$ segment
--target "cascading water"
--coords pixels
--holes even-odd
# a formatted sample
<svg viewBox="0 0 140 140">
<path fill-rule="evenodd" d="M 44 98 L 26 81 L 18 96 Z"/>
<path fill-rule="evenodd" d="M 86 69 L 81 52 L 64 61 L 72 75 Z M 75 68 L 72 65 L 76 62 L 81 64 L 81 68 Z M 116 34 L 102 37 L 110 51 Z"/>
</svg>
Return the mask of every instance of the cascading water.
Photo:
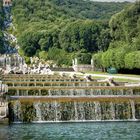
<svg viewBox="0 0 140 140">
<path fill-rule="evenodd" d="M 77 104 L 78 103 L 74 102 L 74 109 L 75 115 L 74 113 L 75 117 L 74 119 L 77 121 L 78 119 L 78 113 L 77 108 Z"/>
<path fill-rule="evenodd" d="M 95 102 L 95 108 L 96 120 L 101 120 L 101 107 L 99 102 Z"/>
<path fill-rule="evenodd" d="M 23 121 L 22 116 L 21 105 L 20 101 L 16 101 L 14 105 L 13 104 L 13 109 L 14 113 L 13 111 L 14 116 L 13 120 L 15 121 L 13 122 L 22 122 Z"/>
<path fill-rule="evenodd" d="M 118 103 L 112 102 L 101 102 L 97 101 L 91 102 L 93 101 L 87 102 L 82 102 L 84 101 L 79 102 L 75 101 L 63 102 L 51 101 L 53 102 L 41 102 L 41 100 L 38 102 L 30 103 L 34 107 L 30 108 L 25 108 L 30 110 L 29 112 L 36 112 L 30 121 L 44 122 L 49 121 L 53 122 L 64 121 L 94 121 L 113 120 L 111 121 L 120 120 L 135 120 L 139 119 L 139 108 L 137 107 L 136 109 L 136 105 L 139 106 L 140 108 L 140 104 L 136 103 L 132 100 L 129 101 L 131 102 L 122 102 Z M 69 96 L 71 95 L 75 96 L 79 96 L 81 93 L 82 97 L 84 93 L 87 94 L 87 91 L 85 90 L 79 92 L 78 90 L 65 91 L 61 90 L 61 91 L 50 90 L 49 92 L 46 92 L 47 96 L 51 97 L 56 96 L 60 97 L 65 95 Z M 22 108 L 25 107 L 23 102 L 20 106 L 13 109 L 18 111 L 14 114 L 19 117 L 23 112 L 18 108 Z M 111 93 L 104 90 L 101 90 L 101 92 L 96 91 L 92 90 L 97 94 L 97 97 L 99 92 L 103 95 L 105 94 L 108 95 Z M 112 91 L 112 94 L 122 95 L 122 91 L 117 90 L 119 91 Z M 136 93 L 135 91 L 135 94 L 139 95 L 139 91 Z M 45 96 L 43 91 L 43 95 L 41 94 L 39 95 Z M 92 95 L 86 95 L 90 97 Z M 123 93 L 126 94 L 126 91 Z M 24 112 L 28 113 L 28 111 Z M 22 118 L 19 119 L 22 120 Z M 17 107 L 17 102 L 16 105 Z"/>
<path fill-rule="evenodd" d="M 36 111 L 36 115 L 37 121 L 41 122 L 42 121 L 42 117 L 41 108 L 40 109 L 41 103 L 39 102 L 35 103 L 34 102 L 34 107 Z"/>
<path fill-rule="evenodd" d="M 112 120 L 115 120 L 115 112 L 114 105 L 111 101 L 110 105 L 110 109 L 112 117 Z"/>
<path fill-rule="evenodd" d="M 132 119 L 135 120 L 136 119 L 135 114 L 135 104 L 133 100 L 130 100 L 130 103 L 132 111 Z"/>
</svg>

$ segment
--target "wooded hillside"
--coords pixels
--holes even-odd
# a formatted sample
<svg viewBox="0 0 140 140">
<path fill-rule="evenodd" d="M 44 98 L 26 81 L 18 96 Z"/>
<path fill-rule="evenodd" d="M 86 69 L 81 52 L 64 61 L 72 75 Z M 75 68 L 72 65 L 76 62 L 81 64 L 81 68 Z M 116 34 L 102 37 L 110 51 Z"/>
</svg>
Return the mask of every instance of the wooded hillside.
<svg viewBox="0 0 140 140">
<path fill-rule="evenodd" d="M 113 16 L 112 17 L 109 24 L 110 28 L 110 34 L 112 39 L 110 44 L 109 47 L 108 51 L 104 52 L 105 53 L 101 52 L 95 55 L 94 57 L 96 61 L 96 65 L 99 67 L 102 67 L 107 68 L 112 66 L 113 67 L 117 68 L 118 70 L 125 69 L 140 69 L 140 1 L 137 1 L 136 3 L 132 5 Z"/>
<path fill-rule="evenodd" d="M 2 5 L 2 1 L 0 1 L 0 53 L 4 53 L 5 52 L 4 48 L 3 39 L 3 35 L 2 31 L 3 23 L 4 18 Z"/>
<path fill-rule="evenodd" d="M 19 45 L 21 46 L 20 53 L 24 56 L 30 57 L 35 55 L 46 60 L 52 59 L 55 60 L 58 65 L 62 64 L 71 65 L 71 58 L 75 55 L 81 59 L 83 63 L 89 63 L 89 58 L 91 58 L 91 53 L 95 52 L 100 49 L 101 50 L 107 50 L 110 38 L 108 27 L 108 21 L 111 16 L 112 15 L 117 12 L 124 8 L 128 3 L 107 3 L 93 2 L 81 0 L 35 0 L 37 1 L 31 0 L 13 0 L 12 15 L 13 13 L 13 22 L 16 28 L 16 31 L 10 30 L 13 33 L 18 37 Z M 53 52 L 57 52 L 57 55 L 53 53 Z"/>
</svg>

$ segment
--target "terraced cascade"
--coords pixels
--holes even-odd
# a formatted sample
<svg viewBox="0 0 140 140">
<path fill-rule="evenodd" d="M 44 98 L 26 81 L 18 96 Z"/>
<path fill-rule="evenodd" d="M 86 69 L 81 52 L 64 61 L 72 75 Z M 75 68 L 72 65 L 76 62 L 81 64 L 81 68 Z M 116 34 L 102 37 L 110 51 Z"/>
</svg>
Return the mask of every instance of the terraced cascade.
<svg viewBox="0 0 140 140">
<path fill-rule="evenodd" d="M 9 118 L 11 122 L 59 122 L 64 121 L 64 122 L 87 121 L 138 121 L 140 118 L 140 86 L 136 85 L 125 85 L 125 83 L 118 83 L 118 86 L 111 86 L 106 82 L 94 80 L 89 81 L 81 77 L 75 77 L 71 78 L 68 76 L 50 75 L 52 76 L 46 75 L 9 75 L 3 75 L 3 83 L 8 85 L 8 91 L 6 94 L 9 99 Z"/>
</svg>

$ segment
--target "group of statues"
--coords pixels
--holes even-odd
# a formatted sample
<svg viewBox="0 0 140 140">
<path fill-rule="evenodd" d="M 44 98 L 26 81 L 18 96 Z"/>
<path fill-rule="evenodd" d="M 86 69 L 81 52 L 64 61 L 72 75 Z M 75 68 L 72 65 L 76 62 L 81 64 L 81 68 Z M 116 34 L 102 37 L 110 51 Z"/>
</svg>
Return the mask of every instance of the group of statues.
<svg viewBox="0 0 140 140">
<path fill-rule="evenodd" d="M 52 74 L 54 73 L 50 70 L 49 65 L 50 64 L 44 64 L 38 60 L 40 59 L 36 57 L 32 58 L 30 58 L 31 64 L 29 65 L 26 64 L 24 59 L 20 56 L 17 54 L 14 55 L 10 55 L 12 56 L 6 55 L 8 56 L 3 55 L 5 56 L 0 56 L 0 72 L 2 72 L 4 74 Z"/>
<path fill-rule="evenodd" d="M 6 74 L 51 74 L 52 76 L 53 73 L 48 66 L 43 66 L 43 67 L 32 65 L 34 66 L 30 67 L 25 64 L 19 67 L 13 67 L 7 66 L 6 69 L 0 68 L 1 73 Z"/>
</svg>

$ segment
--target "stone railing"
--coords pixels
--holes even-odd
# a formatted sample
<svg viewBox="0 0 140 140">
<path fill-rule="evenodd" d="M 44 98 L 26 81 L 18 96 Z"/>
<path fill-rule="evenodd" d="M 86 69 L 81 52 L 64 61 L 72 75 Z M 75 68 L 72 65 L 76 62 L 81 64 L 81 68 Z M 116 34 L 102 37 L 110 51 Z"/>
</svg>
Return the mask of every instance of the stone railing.
<svg viewBox="0 0 140 140">
<path fill-rule="evenodd" d="M 80 72 L 93 71 L 94 69 L 95 68 L 91 65 L 74 65 L 73 67 L 74 71 L 78 72 L 82 71 Z"/>
</svg>

